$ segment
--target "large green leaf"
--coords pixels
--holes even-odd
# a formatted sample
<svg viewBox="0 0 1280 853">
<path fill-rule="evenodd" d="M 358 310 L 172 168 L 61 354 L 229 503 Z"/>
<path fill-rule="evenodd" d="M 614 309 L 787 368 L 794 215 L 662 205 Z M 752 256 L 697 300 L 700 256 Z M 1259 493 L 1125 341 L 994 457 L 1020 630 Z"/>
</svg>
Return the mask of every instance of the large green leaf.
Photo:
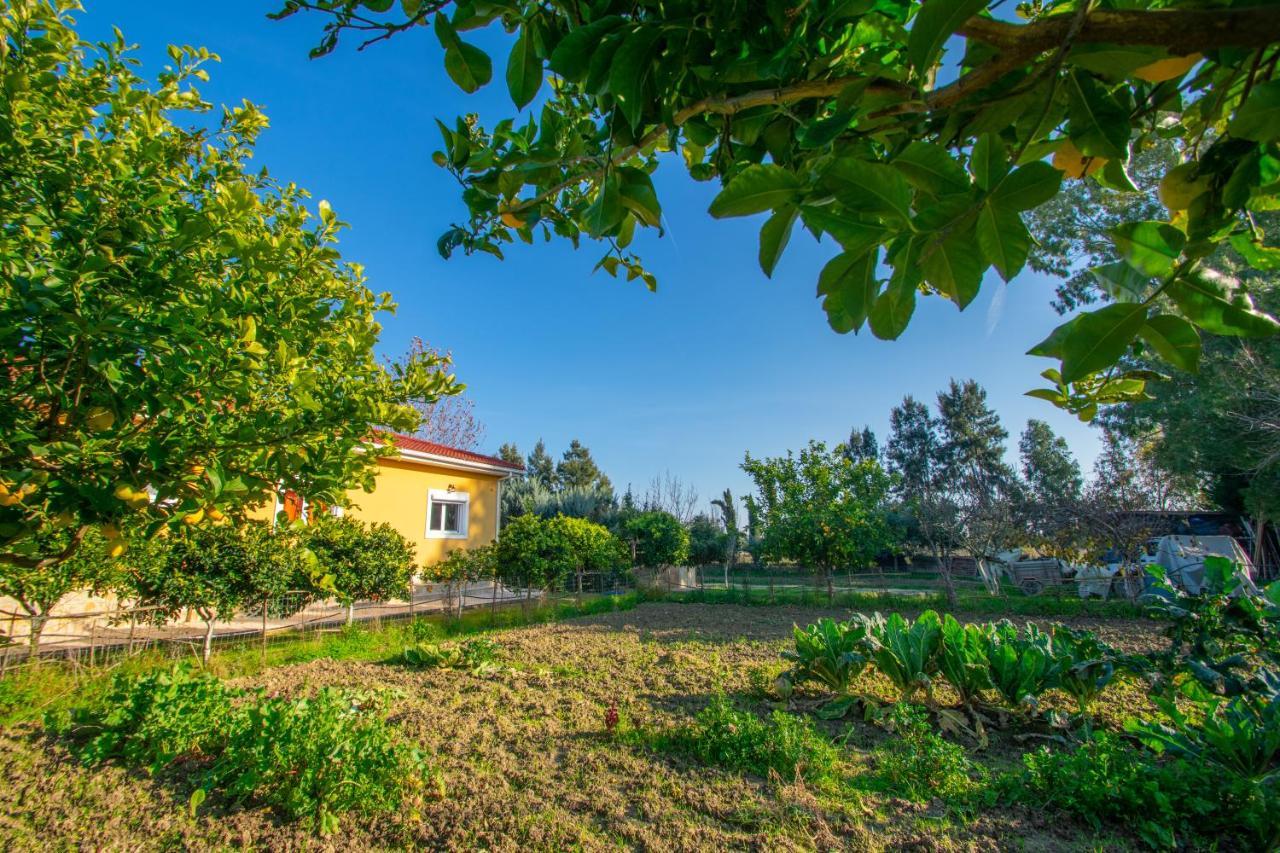
<svg viewBox="0 0 1280 853">
<path fill-rule="evenodd" d="M 780 166 L 772 164 L 753 164 L 730 181 L 711 203 L 709 211 L 712 216 L 720 218 L 749 215 L 793 203 L 798 199 L 802 185 L 800 180 L 795 174 Z"/>
<path fill-rule="evenodd" d="M 1017 211 L 1029 210 L 1043 204 L 1057 195 L 1060 189 L 1063 173 L 1043 161 L 1036 161 L 1019 167 L 999 182 L 992 194 L 992 198 L 998 202 L 1001 207 Z"/>
<path fill-rule="evenodd" d="M 871 331 L 878 338 L 885 340 L 893 340 L 900 336 L 908 325 L 915 308 L 916 290 L 914 286 L 904 282 L 894 283 L 876 298 L 868 315 Z"/>
<path fill-rule="evenodd" d="M 1139 272 L 1149 276 L 1166 276 L 1172 271 L 1186 241 L 1185 235 L 1170 224 L 1153 221 L 1127 222 L 1113 229 L 1112 236 L 1119 255 L 1127 263 Z"/>
<path fill-rule="evenodd" d="M 926 248 L 922 255 L 921 266 L 926 281 L 957 304 L 963 310 L 978 293 L 985 265 L 972 231 L 967 229 L 960 232 L 952 233 L 940 242 L 936 242 Z"/>
<path fill-rule="evenodd" d="M 868 162 L 852 158 L 844 158 L 834 162 L 824 176 L 824 182 L 842 204 L 854 210 L 891 216 L 905 221 L 910 219 L 910 189 L 903 175 L 886 165 Z"/>
<path fill-rule="evenodd" d="M 1017 212 L 1000 207 L 994 200 L 989 200 L 979 211 L 976 227 L 976 234 L 979 247 L 988 261 L 993 264 L 1004 281 L 1008 282 L 1024 267 L 1030 250 L 1031 236 L 1021 217 Z"/>
<path fill-rule="evenodd" d="M 821 207 L 811 206 L 804 206 L 801 211 L 802 217 L 807 227 L 818 236 L 822 233 L 829 233 L 846 251 L 858 257 L 889 239 L 890 233 L 882 224 L 865 222 L 846 215 L 833 212 L 830 205 Z"/>
<path fill-rule="evenodd" d="M 1066 79 L 1068 98 L 1068 136 L 1085 156 L 1126 159 L 1130 132 L 1129 111 L 1084 70 L 1078 69 L 1071 72 Z"/>
<path fill-rule="evenodd" d="M 549 62 L 550 68 L 569 82 L 581 83 L 585 77 L 592 58 L 602 39 L 623 22 L 623 17 L 615 15 L 610 15 L 586 25 L 572 29 L 556 46 L 551 55 Z"/>
<path fill-rule="evenodd" d="M 1140 304 L 1121 303 L 1080 315 L 1062 341 L 1062 377 L 1065 382 L 1070 383 L 1115 364 L 1124 354 L 1146 322 L 1147 308 Z"/>
<path fill-rule="evenodd" d="M 1092 268 L 1090 272 L 1101 289 L 1114 301 L 1125 301 L 1129 302 L 1140 301 L 1146 298 L 1151 284 L 1151 277 L 1136 270 L 1128 264 L 1118 261 Z"/>
<path fill-rule="evenodd" d="M 841 324 L 846 328 L 835 330 L 845 332 L 860 329 L 865 322 L 879 289 L 879 283 L 875 275 L 879 253 L 878 249 L 859 255 L 847 252 L 835 257 L 824 266 L 819 278 L 818 295 L 827 297 L 824 306 L 831 320 L 832 314 L 838 312 L 841 316 Z"/>
<path fill-rule="evenodd" d="M 797 208 L 789 206 L 779 210 L 765 222 L 760 231 L 758 259 L 761 267 L 766 276 L 771 277 L 778 261 L 789 240 L 798 212 Z"/>
<path fill-rule="evenodd" d="M 596 237 L 602 236 L 620 224 L 626 212 L 621 200 L 619 189 L 620 182 L 617 173 L 611 173 L 600 185 L 593 200 L 582 216 L 584 226 L 590 235 Z"/>
<path fill-rule="evenodd" d="M 534 49 L 531 35 L 526 27 L 516 41 L 509 55 L 505 75 L 509 91 L 516 106 L 521 109 L 532 101 L 542 83 L 542 64 Z"/>
<path fill-rule="evenodd" d="M 492 79 L 492 63 L 487 54 L 475 46 L 459 41 L 455 46 L 445 51 L 444 62 L 446 70 L 450 77 L 464 92 L 473 93 Z"/>
<path fill-rule="evenodd" d="M 641 26 L 627 36 L 614 55 L 609 74 L 609 86 L 624 116 L 632 128 L 639 128 L 643 111 L 645 85 L 649 77 L 656 43 L 662 37 L 662 29 L 658 26 Z"/>
<path fill-rule="evenodd" d="M 988 0 L 930 0 L 920 7 L 908 36 L 907 55 L 909 61 L 918 74 L 923 74 L 935 63 L 947 40 L 967 20 L 976 15 L 987 6 Z"/>
<path fill-rule="evenodd" d="M 998 137 L 990 133 L 984 133 L 978 137 L 972 148 L 970 166 L 978 186 L 984 190 L 989 190 L 1008 173 L 1010 166 L 1008 157 Z"/>
<path fill-rule="evenodd" d="M 1063 346 L 1067 337 L 1083 315 L 1080 315 L 1059 325 L 1042 341 L 1026 352 L 1029 355 L 1061 359 L 1063 355 Z"/>
<path fill-rule="evenodd" d="M 1141 338 L 1153 348 L 1165 361 L 1183 370 L 1192 372 L 1196 371 L 1201 351 L 1201 340 L 1194 326 L 1183 318 L 1170 314 L 1161 314 L 1150 318 L 1140 332 Z"/>
<path fill-rule="evenodd" d="M 632 212 L 644 224 L 651 227 L 661 227 L 661 207 L 649 174 L 641 169 L 633 167 L 619 167 L 618 172 L 620 183 L 619 192 L 621 204 Z"/>
<path fill-rule="evenodd" d="M 1232 136 L 1262 142 L 1268 142 L 1280 136 L 1280 80 L 1274 80 L 1259 86 L 1255 86 L 1228 126 L 1228 133 Z"/>
<path fill-rule="evenodd" d="M 966 191 L 969 187 L 969 180 L 963 168 L 948 152 L 943 146 L 917 140 L 908 145 L 893 161 L 892 165 L 900 171 L 910 183 L 919 189 L 934 195 Z"/>
<path fill-rule="evenodd" d="M 1276 333 L 1280 328 L 1275 318 L 1256 310 L 1248 294 L 1239 289 L 1236 281 L 1207 270 L 1198 270 L 1180 277 L 1168 285 L 1165 292 L 1178 306 L 1186 318 L 1199 327 L 1214 334 L 1243 337 L 1260 337 Z"/>
</svg>

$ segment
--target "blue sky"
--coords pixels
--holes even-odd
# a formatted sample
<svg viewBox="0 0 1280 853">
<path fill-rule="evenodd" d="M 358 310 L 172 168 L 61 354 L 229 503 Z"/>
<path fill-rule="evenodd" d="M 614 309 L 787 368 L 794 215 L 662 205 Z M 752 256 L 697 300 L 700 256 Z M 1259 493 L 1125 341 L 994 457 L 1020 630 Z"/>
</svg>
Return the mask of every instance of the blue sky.
<svg viewBox="0 0 1280 853">
<path fill-rule="evenodd" d="M 575 437 L 585 442 L 616 485 L 642 491 L 655 474 L 668 470 L 697 487 L 703 504 L 727 486 L 742 494 L 750 485 L 738 467 L 745 452 L 773 456 L 816 437 L 834 443 L 865 423 L 884 439 L 890 408 L 909 393 L 931 401 L 951 377 L 977 379 L 1011 432 L 1010 451 L 1029 416 L 1049 421 L 1088 469 L 1098 449 L 1096 432 L 1044 403 L 1023 396 L 1050 362 L 1023 354 L 1061 321 L 1049 307 L 1053 283 L 1026 271 L 1007 288 L 992 272 L 978 298 L 963 314 L 941 298 L 923 299 L 907 332 L 896 343 L 830 332 L 814 292 L 817 273 L 834 251 L 799 229 L 771 281 L 756 266 L 757 219 L 713 220 L 705 213 L 718 185 L 694 183 L 672 162 L 655 175 L 669 228 L 666 236 L 644 235 L 635 244 L 661 282 L 657 293 L 591 271 L 600 253 L 590 244 L 575 252 L 567 242 L 512 247 L 505 262 L 486 256 L 440 259 L 434 245 L 441 231 L 465 215 L 453 178 L 430 162 L 441 142 L 433 120 L 475 111 L 488 123 L 514 112 L 500 70 L 507 51 L 499 29 L 468 36 L 495 56 L 495 81 L 473 96 L 464 95 L 445 77 L 439 47 L 430 31 L 410 32 L 357 54 L 353 38 L 323 60 L 307 59 L 324 21 L 314 14 L 270 22 L 271 0 L 225 0 L 221 3 L 159 3 L 136 0 L 86 0 L 79 27 L 87 38 L 107 37 L 115 24 L 139 47 L 147 78 L 162 68 L 168 43 L 202 45 L 221 55 L 202 91 L 215 105 L 249 100 L 262 106 L 272 121 L 259 146 L 258 161 L 279 178 L 296 182 L 332 205 L 350 227 L 339 246 L 346 257 L 365 264 L 371 287 L 393 293 L 401 308 L 386 320 L 382 348 L 389 356 L 405 351 L 414 335 L 453 351 L 458 371 L 486 427 L 485 450 L 513 440 L 526 453 L 541 436 L 556 455 Z"/>
</svg>

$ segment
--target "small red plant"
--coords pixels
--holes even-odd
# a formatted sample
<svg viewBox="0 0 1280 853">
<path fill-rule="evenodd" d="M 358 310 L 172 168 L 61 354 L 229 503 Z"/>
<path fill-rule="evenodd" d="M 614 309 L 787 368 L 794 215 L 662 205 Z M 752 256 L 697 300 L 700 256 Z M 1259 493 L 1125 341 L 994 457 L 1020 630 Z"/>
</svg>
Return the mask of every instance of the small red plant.
<svg viewBox="0 0 1280 853">
<path fill-rule="evenodd" d="M 605 716 L 605 725 L 607 730 L 611 735 L 615 730 L 619 721 L 619 713 L 616 704 L 611 704 L 606 711 Z"/>
</svg>

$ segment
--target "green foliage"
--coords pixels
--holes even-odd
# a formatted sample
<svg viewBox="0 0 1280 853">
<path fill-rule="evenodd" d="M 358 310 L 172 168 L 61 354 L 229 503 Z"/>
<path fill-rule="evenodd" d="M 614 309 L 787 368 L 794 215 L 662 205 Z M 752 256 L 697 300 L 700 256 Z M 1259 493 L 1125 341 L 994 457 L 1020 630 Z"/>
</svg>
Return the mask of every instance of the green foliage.
<svg viewBox="0 0 1280 853">
<path fill-rule="evenodd" d="M 652 568 L 685 564 L 689 554 L 689 533 L 676 517 L 670 513 L 658 509 L 639 513 L 625 521 L 621 533 L 622 538 L 635 544 L 635 565 Z"/>
<path fill-rule="evenodd" d="M 46 715 L 45 728 L 54 736 L 66 738 L 74 753 L 83 762 L 92 766 L 114 758 L 147 768 L 153 775 L 177 760 L 212 755 L 222 748 L 240 713 L 233 701 L 240 692 L 227 688 L 219 679 L 188 666 L 178 665 L 169 670 L 149 673 L 138 677 L 115 675 L 109 691 L 97 705 L 67 713 Z"/>
<path fill-rule="evenodd" d="M 500 644 L 488 638 L 467 639 L 460 644 L 440 643 L 421 643 L 404 649 L 400 658 L 404 664 L 417 668 L 443 668 L 468 670 L 472 675 L 481 676 L 497 671 L 504 651 Z"/>
<path fill-rule="evenodd" d="M 726 560 L 729 536 L 719 524 L 704 514 L 698 514 L 687 526 L 689 534 L 689 564 L 697 566 L 705 566 L 722 563 Z"/>
<path fill-rule="evenodd" d="M 407 795 L 422 788 L 426 771 L 424 757 L 400 738 L 385 719 L 387 699 L 326 686 L 310 697 L 291 699 L 281 697 L 260 700 L 247 707 L 243 724 L 233 733 L 205 779 L 206 785 L 239 802 L 251 798 L 274 808 L 289 819 L 305 821 L 324 835 L 337 830 L 342 814 L 380 815 L 397 811 Z"/>
<path fill-rule="evenodd" d="M 958 800 L 973 792 L 975 768 L 962 747 L 946 740 L 934 732 L 924 709 L 906 702 L 899 702 L 886 713 L 885 724 L 892 736 L 875 751 L 876 768 L 883 783 L 890 790 L 908 799 L 923 801 L 936 797 L 946 800 Z"/>
<path fill-rule="evenodd" d="M 170 48 L 171 64 L 153 85 L 138 77 L 123 35 L 90 45 L 71 29 L 68 4 L 18 0 L 0 8 L 0 75 L 5 79 L 5 130 L 0 133 L 0 282 L 0 360 L 11 366 L 0 389 L 6 421 L 0 452 L 0 563 L 42 571 L 73 553 L 89 526 L 131 526 L 146 538 L 166 525 L 176 530 L 222 513 L 237 515 L 283 488 L 319 501 L 339 502 L 352 486 L 372 487 L 377 460 L 391 451 L 369 441 L 375 426 L 411 432 L 419 419 L 410 402 L 455 392 L 454 379 L 425 357 L 388 367 L 374 353 L 382 313 L 395 307 L 389 297 L 368 290 L 359 266 L 343 261 L 334 246 L 343 224 L 325 201 L 309 212 L 305 190 L 276 180 L 251 160 L 267 118 L 251 103 L 230 108 L 211 121 L 197 88 L 213 55 L 196 47 Z"/>
<path fill-rule="evenodd" d="M 856 462 L 839 449 L 830 452 L 822 442 L 812 442 L 797 455 L 756 460 L 748 454 L 741 467 L 756 482 L 762 556 L 773 561 L 789 559 L 822 572 L 830 588 L 831 572 L 838 568 L 861 568 L 870 564 L 877 555 L 893 546 L 895 538 L 884 511 L 891 480 L 874 458 Z"/>
<path fill-rule="evenodd" d="M 332 576 L 332 582 L 340 600 L 346 603 L 360 600 L 405 599 L 409 593 L 409 584 L 414 571 L 415 547 L 388 523 L 364 523 L 347 516 L 339 518 L 321 516 L 306 527 L 303 540 L 318 562 L 320 571 Z"/>
<path fill-rule="evenodd" d="M 935 611 L 929 610 L 922 613 L 913 623 L 895 612 L 885 619 L 877 615 L 870 620 L 868 630 L 872 648 L 871 655 L 877 667 L 898 689 L 904 701 L 909 701 L 920 689 L 932 696 L 933 677 L 938 673 L 941 660 L 942 627 L 940 618 Z"/>
<path fill-rule="evenodd" d="M 1069 665 L 1069 661 L 1055 657 L 1050 637 L 1042 633 L 1032 624 L 1027 627 L 1026 636 L 1022 636 L 1013 624 L 1006 620 L 991 627 L 987 635 L 988 650 L 987 655 L 992 685 L 1008 708 L 1023 711 L 1035 709 L 1041 696 L 1045 691 L 1058 686 L 1062 670 Z"/>
<path fill-rule="evenodd" d="M 604 527 L 584 519 L 562 516 L 546 519 L 533 515 L 525 515 L 512 520 L 495 546 L 495 557 L 499 578 L 516 586 L 548 590 L 558 585 L 571 574 L 577 574 L 580 580 L 582 572 L 607 572 L 619 569 L 626 564 L 625 546 Z"/>
<path fill-rule="evenodd" d="M 1274 786 L 1280 778 L 1280 675 L 1270 671 L 1266 675 L 1268 687 L 1256 696 L 1244 695 L 1225 700 L 1204 693 L 1203 689 L 1193 683 L 1187 693 L 1197 706 L 1194 718 L 1172 701 L 1158 697 L 1154 700 L 1171 724 L 1132 722 L 1129 727 L 1149 746 L 1158 751 L 1165 751 L 1193 762 L 1215 768 L 1226 775 L 1263 786 Z"/>
<path fill-rule="evenodd" d="M 1053 627 L 1051 634 L 1051 643 L 1054 654 L 1061 662 L 1057 687 L 1075 699 L 1080 715 L 1087 715 L 1093 703 L 1112 681 L 1120 664 L 1131 664 L 1128 658 L 1124 658 L 1090 632 L 1072 629 L 1058 625 Z"/>
<path fill-rule="evenodd" d="M 287 591 L 317 589 L 324 580 L 317 574 L 314 554 L 301 546 L 295 529 L 283 527 L 274 530 L 265 522 L 246 522 L 236 525 L 201 526 L 168 535 L 152 543 L 152 558 L 129 561 L 126 593 L 150 609 L 144 615 L 160 624 L 178 616 L 186 608 L 196 611 L 206 621 L 231 619 L 239 609 L 271 599 L 277 603 Z M 305 604 L 306 596 L 297 596 L 293 606 L 300 608 Z"/>
<path fill-rule="evenodd" d="M 1274 790 L 1249 791 L 1200 762 L 1181 760 L 1158 763 L 1113 735 L 1100 731 L 1071 751 L 1054 751 L 1046 747 L 1023 755 L 1023 772 L 1004 780 L 1005 798 L 1034 807 L 1072 813 L 1100 830 L 1106 824 L 1133 829 L 1146 844 L 1155 849 L 1212 847 L 1229 838 L 1248 846 L 1258 844 L 1265 849 L 1268 836 L 1274 833 L 1274 809 L 1279 798 Z"/>
<path fill-rule="evenodd" d="M 764 720 L 749 712 L 736 709 L 724 696 L 717 696 L 692 720 L 660 739 L 659 745 L 665 749 L 687 755 L 701 762 L 764 777 L 776 773 L 785 780 L 802 778 L 814 782 L 828 781 L 833 777 L 839 761 L 839 751 L 804 718 L 777 710 Z"/>
<path fill-rule="evenodd" d="M 420 571 L 420 575 L 426 580 L 445 583 L 471 582 L 496 577 L 496 548 L 493 544 L 472 548 L 457 548 L 450 550 L 444 559 L 424 567 Z"/>
<path fill-rule="evenodd" d="M 950 614 L 944 614 L 941 626 L 941 652 L 938 662 L 940 672 L 958 694 L 962 705 L 968 707 L 980 700 L 983 692 L 993 687 L 988 658 L 989 638 L 989 626 L 977 624 L 961 624 Z"/>
<path fill-rule="evenodd" d="M 584 572 L 610 572 L 618 570 L 627 565 L 629 556 L 623 543 L 605 527 L 582 518 L 558 516 L 548 521 L 547 525 L 552 534 L 568 541 L 572 562 L 572 570 L 580 574 Z"/>
<path fill-rule="evenodd" d="M 867 643 L 869 623 L 857 619 L 842 623 L 827 618 L 805 628 L 794 627 L 795 651 L 783 651 L 783 658 L 794 662 L 789 677 L 794 684 L 809 681 L 819 682 L 838 694 L 846 693 L 850 684 L 865 668 L 869 662 Z"/>
<path fill-rule="evenodd" d="M 1037 395 L 1088 419 L 1102 402 L 1141 399 L 1150 374 L 1111 367 L 1172 316 L 1196 333 L 1271 335 L 1280 324 L 1254 306 L 1247 289 L 1210 263 L 1215 247 L 1237 240 L 1263 263 L 1274 253 L 1253 214 L 1276 207 L 1279 81 L 1270 80 L 1266 59 L 1278 36 L 1268 9 L 1237 0 L 1206 9 L 1195 3 L 1142 0 L 1117 11 L 1058 0 L 1024 6 L 1020 20 L 1007 20 L 981 1 L 774 5 L 747 16 L 736 2 L 681 2 L 656 6 L 603 2 L 586 9 L 511 2 L 485 6 L 383 2 L 305 3 L 288 0 L 280 16 L 311 8 L 331 16 L 315 54 L 330 53 L 347 30 L 376 41 L 434 22 L 447 73 L 468 93 L 491 78 L 490 60 L 454 32 L 499 22 L 515 35 L 506 86 L 518 108 L 529 102 L 547 70 L 557 76 L 537 115 L 482 126 L 472 118 L 441 126 L 444 146 L 433 158 L 459 180 L 470 218 L 441 235 L 438 250 L 503 254 L 505 244 L 556 234 L 577 244 L 585 234 L 607 246 L 599 267 L 656 288 L 656 279 L 630 247 L 638 228 L 663 226 L 652 172 L 681 163 L 694 180 L 719 180 L 720 190 L 708 209 L 712 218 L 769 214 L 760 231 L 759 265 L 771 275 L 798 221 L 837 252 L 817 282 L 829 325 L 842 334 L 868 326 L 878 338 L 898 338 L 909 324 L 920 295 L 938 294 L 963 309 L 975 299 L 989 268 L 1008 282 L 1024 268 L 1032 242 L 1024 217 L 1078 179 L 1122 195 L 1136 192 L 1128 170 L 1145 148 L 1170 144 L 1174 155 L 1160 171 L 1165 207 L 1136 205 L 1098 238 L 1112 244 L 1130 290 L 1123 301 L 1069 320 L 1033 352 L 1061 360 Z"/>
</svg>

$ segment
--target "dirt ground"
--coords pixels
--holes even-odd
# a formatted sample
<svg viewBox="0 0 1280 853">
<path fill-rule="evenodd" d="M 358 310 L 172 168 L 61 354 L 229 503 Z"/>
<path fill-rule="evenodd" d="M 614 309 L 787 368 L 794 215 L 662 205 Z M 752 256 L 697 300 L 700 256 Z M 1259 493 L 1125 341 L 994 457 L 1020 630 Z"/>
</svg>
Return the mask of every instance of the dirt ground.
<svg viewBox="0 0 1280 853">
<path fill-rule="evenodd" d="M 290 695 L 327 685 L 394 690 L 393 722 L 426 750 L 444 780 L 444 796 L 376 822 L 347 818 L 338 834 L 320 840 L 260 809 L 226 809 L 212 797 L 194 818 L 187 811 L 188 788 L 177 777 L 152 777 L 112 765 L 88 772 L 31 725 L 0 734 L 0 850 L 140 850 L 253 848 L 275 850 L 462 849 L 825 850 L 1076 850 L 1124 847 L 1125 843 L 1058 815 L 1005 810 L 966 821 L 946 816 L 939 804 L 922 805 L 869 793 L 831 795 L 794 783 L 743 776 L 622 745 L 605 735 L 605 710 L 613 703 L 635 723 L 662 727 L 694 713 L 721 691 L 763 711 L 768 703 L 752 695 L 751 680 L 773 672 L 794 624 L 806 624 L 824 615 L 847 616 L 847 611 L 648 603 L 630 611 L 496 633 L 512 669 L 482 678 L 455 670 L 411 670 L 395 664 L 323 660 L 275 669 L 241 684 Z M 1161 642 L 1153 626 L 1144 622 L 1071 619 L 1126 650 L 1150 650 Z M 1103 722 L 1117 726 L 1123 713 L 1141 713 L 1142 690 L 1121 685 L 1102 710 Z M 871 725 L 843 722 L 824 724 L 832 734 L 846 733 L 851 750 L 864 750 L 885 735 Z M 996 742 L 988 750 L 993 761 L 1014 760 L 1023 746 Z M 872 679 L 864 689 L 881 691 Z"/>
</svg>

